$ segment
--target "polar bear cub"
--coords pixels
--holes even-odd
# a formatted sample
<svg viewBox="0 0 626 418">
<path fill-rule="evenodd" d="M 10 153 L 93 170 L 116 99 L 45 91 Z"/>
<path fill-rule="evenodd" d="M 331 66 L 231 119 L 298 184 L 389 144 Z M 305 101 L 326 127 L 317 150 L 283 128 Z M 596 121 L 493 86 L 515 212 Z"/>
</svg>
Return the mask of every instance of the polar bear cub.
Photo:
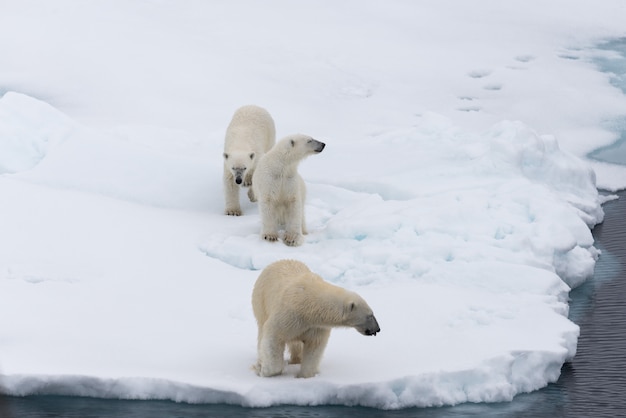
<svg viewBox="0 0 626 418">
<path fill-rule="evenodd" d="M 275 124 L 269 113 L 261 107 L 253 105 L 247 105 L 236 110 L 226 131 L 223 156 L 224 160 L 223 180 L 225 199 L 225 215 L 239 216 L 243 213 L 240 206 L 239 191 L 240 187 L 249 187 L 248 194 L 250 201 L 256 201 L 253 190 L 251 187 L 253 175 L 258 161 L 275 143 Z"/>
<path fill-rule="evenodd" d="M 309 378 L 318 373 L 319 364 L 333 327 L 352 327 L 365 336 L 374 336 L 381 330 L 370 306 L 357 294 L 329 283 L 311 271 L 304 263 L 293 260 L 281 260 L 271 264 L 264 269 L 255 283 L 252 295 L 252 307 L 258 326 L 258 339 L 257 343 L 258 357 L 257 363 L 253 367 L 258 375 L 265 377 L 278 375 L 283 372 L 285 347 L 288 346 L 290 354 L 289 364 L 301 364 L 297 377 Z"/>
<path fill-rule="evenodd" d="M 297 246 L 302 244 L 302 235 L 307 233 L 305 222 L 304 208 L 306 193 L 305 184 L 297 169 L 301 160 L 310 155 L 320 153 L 326 147 L 324 143 L 302 134 L 294 134 L 281 139 L 275 146 L 262 157 L 259 161 L 252 180 L 254 193 L 257 198 L 262 222 L 262 238 L 268 241 L 277 241 L 279 236 L 279 228 L 285 227 L 284 244 L 291 246 Z"/>
</svg>

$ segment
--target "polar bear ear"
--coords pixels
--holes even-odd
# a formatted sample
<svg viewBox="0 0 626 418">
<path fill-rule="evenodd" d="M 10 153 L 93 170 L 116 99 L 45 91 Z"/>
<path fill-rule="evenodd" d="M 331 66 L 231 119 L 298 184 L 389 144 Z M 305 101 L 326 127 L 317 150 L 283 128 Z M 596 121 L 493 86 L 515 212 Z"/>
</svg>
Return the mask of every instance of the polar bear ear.
<svg viewBox="0 0 626 418">
<path fill-rule="evenodd" d="M 250 153 L 250 154 L 249 156 L 251 160 L 253 160 L 255 156 L 255 153 Z"/>
<path fill-rule="evenodd" d="M 356 303 L 352 300 L 346 300 L 343 309 L 343 318 L 347 318 L 353 313 L 356 308 Z"/>
<path fill-rule="evenodd" d="M 229 155 L 227 153 L 223 153 L 223 155 L 224 159 L 228 159 Z"/>
</svg>

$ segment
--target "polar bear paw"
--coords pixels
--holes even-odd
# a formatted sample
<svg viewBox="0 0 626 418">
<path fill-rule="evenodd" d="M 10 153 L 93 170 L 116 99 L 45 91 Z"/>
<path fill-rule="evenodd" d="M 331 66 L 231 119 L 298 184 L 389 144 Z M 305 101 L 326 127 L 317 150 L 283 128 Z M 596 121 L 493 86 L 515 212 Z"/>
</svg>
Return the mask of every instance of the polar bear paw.
<svg viewBox="0 0 626 418">
<path fill-rule="evenodd" d="M 304 370 L 300 369 L 302 370 L 295 376 L 298 378 L 309 378 L 314 377 L 317 373 L 317 371 L 315 370 Z"/>
<path fill-rule="evenodd" d="M 284 239 L 284 243 L 289 246 L 298 246 L 302 244 L 302 236 L 300 233 L 290 232 L 286 232 L 285 235 Z"/>
<path fill-rule="evenodd" d="M 261 361 L 257 361 L 257 363 L 252 365 L 253 370 L 258 376 L 263 377 L 270 377 L 279 375 L 283 373 L 284 363 L 281 361 L 276 363 L 269 366 L 261 363 Z"/>
<path fill-rule="evenodd" d="M 242 213 L 241 209 L 238 209 L 228 208 L 225 210 L 225 214 L 229 216 L 241 216 L 242 214 Z"/>
<path fill-rule="evenodd" d="M 262 235 L 263 239 L 270 242 L 274 242 L 278 241 L 279 238 L 277 234 L 267 233 L 266 233 Z"/>
</svg>

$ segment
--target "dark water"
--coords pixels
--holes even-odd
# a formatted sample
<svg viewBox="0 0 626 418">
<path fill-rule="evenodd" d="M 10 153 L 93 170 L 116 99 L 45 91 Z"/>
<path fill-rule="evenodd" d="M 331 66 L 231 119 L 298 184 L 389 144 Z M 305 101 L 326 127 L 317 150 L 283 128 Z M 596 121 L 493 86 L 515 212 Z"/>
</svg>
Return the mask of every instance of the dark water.
<svg viewBox="0 0 626 418">
<path fill-rule="evenodd" d="M 262 418 L 277 417 L 382 417 L 412 417 L 435 418 L 462 417 L 557 417 L 577 418 L 626 417 L 626 192 L 621 192 L 619 200 L 609 202 L 604 205 L 606 215 L 604 223 L 595 227 L 593 232 L 597 247 L 602 250 L 602 255 L 597 263 L 594 278 L 571 292 L 571 319 L 582 327 L 577 354 L 571 362 L 564 365 L 559 381 L 533 393 L 519 395 L 511 402 L 491 404 L 464 404 L 452 407 L 406 409 L 398 411 L 384 411 L 359 407 L 321 406 L 317 407 L 286 406 L 256 409 L 225 405 L 193 405 L 164 401 L 129 401 L 57 396 L 0 397 L 0 418 L 35 418 L 50 417 L 111 418 L 115 417 L 142 418 L 166 417 L 179 418 L 214 417 Z M 609 59 L 599 59 L 597 63 L 600 69 L 612 75 L 612 83 L 626 92 L 626 38 L 604 43 L 600 48 L 620 52 L 620 56 Z M 595 150 L 589 157 L 626 165 L 626 114 L 624 118 L 609 122 L 610 127 L 622 135 L 614 145 Z"/>
</svg>

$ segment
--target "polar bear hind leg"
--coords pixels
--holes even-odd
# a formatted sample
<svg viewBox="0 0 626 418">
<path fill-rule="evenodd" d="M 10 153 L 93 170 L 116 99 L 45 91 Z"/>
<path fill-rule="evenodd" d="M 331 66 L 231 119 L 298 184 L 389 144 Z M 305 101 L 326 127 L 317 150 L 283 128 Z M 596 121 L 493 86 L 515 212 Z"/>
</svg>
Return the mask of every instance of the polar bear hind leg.
<svg viewBox="0 0 626 418">
<path fill-rule="evenodd" d="M 300 364 L 302 360 L 302 357 L 303 345 L 302 341 L 293 341 L 288 344 L 288 346 L 290 357 L 289 364 Z"/>
<path fill-rule="evenodd" d="M 296 377 L 301 378 L 307 378 L 315 376 L 319 370 L 319 365 L 321 360 L 330 335 L 330 328 L 320 328 L 309 331 L 308 335 L 304 340 L 301 365 L 300 371 Z"/>
<path fill-rule="evenodd" d="M 283 372 L 284 364 L 284 357 L 285 343 L 274 338 L 264 336 L 261 340 L 259 346 L 259 356 L 256 368 L 257 374 L 262 377 L 269 377 L 279 375 Z"/>
</svg>

